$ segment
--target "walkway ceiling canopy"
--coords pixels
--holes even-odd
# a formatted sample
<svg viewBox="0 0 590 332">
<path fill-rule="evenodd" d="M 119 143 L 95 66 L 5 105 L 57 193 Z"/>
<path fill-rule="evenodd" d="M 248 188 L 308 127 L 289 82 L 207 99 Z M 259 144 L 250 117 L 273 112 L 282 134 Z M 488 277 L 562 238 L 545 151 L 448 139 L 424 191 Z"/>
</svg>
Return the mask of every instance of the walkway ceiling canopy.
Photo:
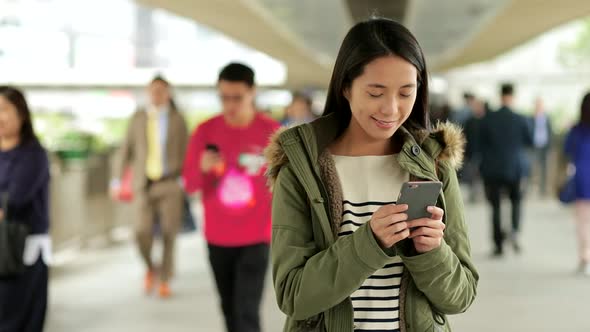
<svg viewBox="0 0 590 332">
<path fill-rule="evenodd" d="M 374 15 L 389 17 L 402 22 L 414 32 L 423 48 L 431 71 L 437 72 L 491 59 L 561 24 L 590 15 L 590 0 L 447 0 L 443 1 L 423 0 L 203 0 L 137 0 L 141 4 L 163 9 L 194 20 L 217 30 L 242 43 L 267 54 L 286 64 L 288 72 L 287 86 L 292 88 L 303 87 L 326 87 L 329 81 L 332 65 L 338 51 L 339 45 L 347 31 L 354 23 Z"/>
</svg>

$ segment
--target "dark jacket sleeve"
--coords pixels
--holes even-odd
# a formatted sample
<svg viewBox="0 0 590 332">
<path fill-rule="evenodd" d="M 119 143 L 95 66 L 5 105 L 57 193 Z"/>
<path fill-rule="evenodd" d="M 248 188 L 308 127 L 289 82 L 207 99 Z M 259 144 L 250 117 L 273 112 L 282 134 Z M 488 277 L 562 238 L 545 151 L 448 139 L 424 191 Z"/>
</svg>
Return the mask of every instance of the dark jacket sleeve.
<svg viewBox="0 0 590 332">
<path fill-rule="evenodd" d="M 23 151 L 23 155 L 20 156 L 18 164 L 12 169 L 10 182 L 8 192 L 8 204 L 13 207 L 19 208 L 31 202 L 42 187 L 48 185 L 49 179 L 49 164 L 47 156 L 44 150 L 40 147 L 29 150 Z"/>
<path fill-rule="evenodd" d="M 489 121 L 490 117 L 487 115 L 481 119 L 480 125 L 476 134 L 477 139 L 479 147 L 478 147 L 480 152 L 485 151 L 489 146 L 489 135 L 488 131 L 489 125 Z"/>
<path fill-rule="evenodd" d="M 527 122 L 527 118 L 519 115 L 522 125 L 522 133 L 524 145 L 526 147 L 532 147 L 534 144 L 534 125 L 528 123 L 534 123 L 534 121 L 528 120 Z"/>
</svg>

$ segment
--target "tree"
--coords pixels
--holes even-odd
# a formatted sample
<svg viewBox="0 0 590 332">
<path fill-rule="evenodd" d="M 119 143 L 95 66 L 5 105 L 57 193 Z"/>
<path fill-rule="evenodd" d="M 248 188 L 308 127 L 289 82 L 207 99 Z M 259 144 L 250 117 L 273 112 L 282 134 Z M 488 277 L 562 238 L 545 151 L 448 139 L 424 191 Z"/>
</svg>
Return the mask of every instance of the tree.
<svg viewBox="0 0 590 332">
<path fill-rule="evenodd" d="M 590 68 L 590 17 L 582 21 L 582 27 L 579 32 L 578 35 L 574 41 L 570 43 L 563 43 L 560 48 L 559 55 L 559 61 L 567 67 L 583 68 L 582 67 Z"/>
</svg>

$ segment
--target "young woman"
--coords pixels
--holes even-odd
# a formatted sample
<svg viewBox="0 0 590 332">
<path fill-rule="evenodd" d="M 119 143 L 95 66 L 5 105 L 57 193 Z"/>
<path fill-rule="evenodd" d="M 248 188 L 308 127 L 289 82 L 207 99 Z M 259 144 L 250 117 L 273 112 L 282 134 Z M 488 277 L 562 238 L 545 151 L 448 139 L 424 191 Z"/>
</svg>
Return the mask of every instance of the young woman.
<svg viewBox="0 0 590 332">
<path fill-rule="evenodd" d="M 590 92 L 584 96 L 581 107 L 581 114 L 579 123 L 573 127 L 567 136 L 565 146 L 566 154 L 569 156 L 576 167 L 575 181 L 576 185 L 576 209 L 577 231 L 580 265 L 579 272 L 590 277 Z"/>
<path fill-rule="evenodd" d="M 0 193 L 8 195 L 7 211 L 0 210 L 0 222 L 21 222 L 29 226 L 29 235 L 26 240 L 23 260 L 27 267 L 24 273 L 16 277 L 0 278 L 0 332 L 39 332 L 43 330 L 47 303 L 48 279 L 48 269 L 47 264 L 50 256 L 51 246 L 49 235 L 49 211 L 48 207 L 49 165 L 45 151 L 36 138 L 32 124 L 31 115 L 23 94 L 17 89 L 10 87 L 0 87 Z"/>
<path fill-rule="evenodd" d="M 464 312 L 474 300 L 478 276 L 470 257 L 470 245 L 464 218 L 462 200 L 455 170 L 461 162 L 464 141 L 459 130 L 448 124 L 431 130 L 428 111 L 428 80 L 424 56 L 414 36 L 402 25 L 388 19 L 372 19 L 355 25 L 345 37 L 335 64 L 323 117 L 311 123 L 287 130 L 275 136 L 267 150 L 270 182 L 273 188 L 273 233 L 271 245 L 274 284 L 279 307 L 288 316 L 284 331 L 450 331 L 446 315 Z M 441 181 L 444 186 L 437 205 L 428 208 L 431 218 L 407 220 L 407 205 L 396 205 L 395 201 L 403 183 L 409 180 Z"/>
</svg>

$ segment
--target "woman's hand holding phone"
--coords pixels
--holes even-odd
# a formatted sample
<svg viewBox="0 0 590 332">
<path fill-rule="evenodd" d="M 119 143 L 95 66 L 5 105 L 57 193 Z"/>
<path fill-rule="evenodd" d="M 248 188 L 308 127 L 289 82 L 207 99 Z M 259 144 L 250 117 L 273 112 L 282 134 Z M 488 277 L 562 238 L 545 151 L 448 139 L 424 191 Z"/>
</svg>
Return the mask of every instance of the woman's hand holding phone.
<svg viewBox="0 0 590 332">
<path fill-rule="evenodd" d="M 397 205 L 396 204 L 383 206 L 374 213 L 370 222 L 371 229 L 381 248 L 386 249 L 391 247 L 402 240 L 407 239 L 410 235 L 410 230 L 406 221 L 408 217 L 406 213 L 403 213 L 408 210 L 408 205 L 403 204 Z"/>
<path fill-rule="evenodd" d="M 440 247 L 444 234 L 445 225 L 442 220 L 444 215 L 444 210 L 434 206 L 431 206 L 426 209 L 431 214 L 431 218 L 423 218 L 412 220 L 407 222 L 408 227 L 412 229 L 409 236 L 413 241 L 415 248 L 418 253 L 425 253 Z"/>
</svg>

